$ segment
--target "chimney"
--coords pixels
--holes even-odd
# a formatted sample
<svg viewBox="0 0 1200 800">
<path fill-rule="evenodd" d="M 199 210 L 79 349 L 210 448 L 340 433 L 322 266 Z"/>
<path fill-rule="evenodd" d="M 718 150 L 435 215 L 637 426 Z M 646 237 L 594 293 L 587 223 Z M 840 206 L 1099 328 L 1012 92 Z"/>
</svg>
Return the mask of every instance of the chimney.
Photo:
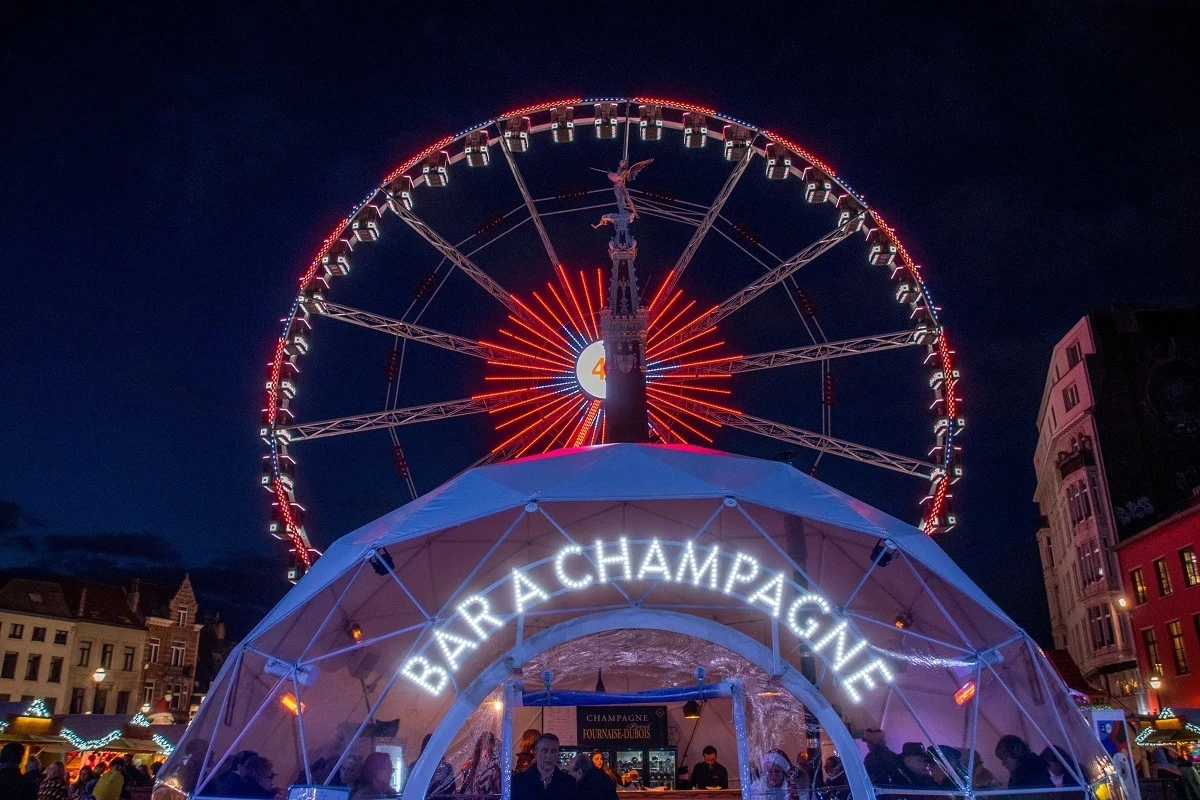
<svg viewBox="0 0 1200 800">
<path fill-rule="evenodd" d="M 138 614 L 140 602 L 140 579 L 132 579 L 131 589 L 128 596 L 128 600 L 132 611 Z"/>
<path fill-rule="evenodd" d="M 83 587 L 81 590 L 78 611 L 78 616 L 83 617 L 86 605 L 87 587 Z"/>
</svg>

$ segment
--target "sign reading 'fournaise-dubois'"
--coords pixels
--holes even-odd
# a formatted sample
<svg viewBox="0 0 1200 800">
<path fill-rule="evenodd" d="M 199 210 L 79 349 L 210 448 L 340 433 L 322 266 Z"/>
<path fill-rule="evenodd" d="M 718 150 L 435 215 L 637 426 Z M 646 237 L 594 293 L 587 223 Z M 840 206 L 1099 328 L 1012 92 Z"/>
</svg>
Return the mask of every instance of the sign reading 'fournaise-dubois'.
<svg viewBox="0 0 1200 800">
<path fill-rule="evenodd" d="M 766 568 L 757 558 L 741 551 L 725 552 L 718 546 L 701 546 L 693 540 L 678 542 L 655 538 L 632 541 L 623 536 L 614 541 L 596 540 L 593 545 L 568 544 L 553 557 L 512 569 L 511 577 L 461 601 L 447 621 L 437 627 L 422 652 L 409 658 L 400 670 L 403 676 L 432 695 L 440 695 L 450 683 L 450 673 L 456 672 L 484 640 L 528 611 L 560 595 L 585 591 L 600 584 L 675 583 L 720 595 L 720 606 L 735 598 L 774 617 L 825 661 L 852 701 L 860 701 L 859 685 L 869 691 L 894 678 L 885 661 L 875 653 L 867 640 L 858 636 L 823 596 L 791 581 L 785 572 Z"/>
<path fill-rule="evenodd" d="M 577 742 L 582 749 L 602 749 L 632 747 L 641 748 L 658 748 L 668 746 L 666 705 L 639 705 L 634 706 L 581 706 L 577 708 Z"/>
</svg>

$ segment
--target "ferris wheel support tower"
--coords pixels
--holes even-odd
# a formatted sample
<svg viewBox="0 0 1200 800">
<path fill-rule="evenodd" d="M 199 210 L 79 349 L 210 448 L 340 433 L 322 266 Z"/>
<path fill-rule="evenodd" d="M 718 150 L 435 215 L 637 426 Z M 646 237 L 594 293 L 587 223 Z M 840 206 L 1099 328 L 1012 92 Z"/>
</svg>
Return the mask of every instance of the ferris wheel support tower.
<svg viewBox="0 0 1200 800">
<path fill-rule="evenodd" d="M 648 311 L 641 305 L 635 267 L 638 245 L 629 227 L 637 215 L 626 185 L 649 161 L 630 166 L 623 159 L 617 172 L 607 174 L 614 184 L 618 213 L 604 215 L 600 224 L 613 224 L 614 231 L 608 249 L 612 267 L 607 307 L 601 311 L 601 330 L 605 353 L 605 398 L 606 442 L 649 442 L 649 424 L 646 397 L 646 358 L 645 351 Z"/>
</svg>

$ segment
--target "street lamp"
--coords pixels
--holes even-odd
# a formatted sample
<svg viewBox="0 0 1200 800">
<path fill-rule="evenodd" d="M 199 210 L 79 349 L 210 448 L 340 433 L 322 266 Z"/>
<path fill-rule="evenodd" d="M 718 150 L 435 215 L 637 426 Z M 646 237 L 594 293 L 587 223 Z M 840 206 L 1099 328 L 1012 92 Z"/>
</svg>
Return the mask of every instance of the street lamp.
<svg viewBox="0 0 1200 800">
<path fill-rule="evenodd" d="M 1161 676 L 1157 674 L 1154 674 L 1149 677 L 1148 682 L 1150 687 L 1156 691 L 1161 688 L 1163 682 Z"/>
<path fill-rule="evenodd" d="M 92 676 L 93 681 L 99 684 L 104 681 L 107 673 L 104 667 L 98 667 L 95 671 Z"/>
<path fill-rule="evenodd" d="M 151 709 L 151 705 L 148 703 L 143 703 L 140 709 L 143 714 L 148 714 Z"/>
</svg>

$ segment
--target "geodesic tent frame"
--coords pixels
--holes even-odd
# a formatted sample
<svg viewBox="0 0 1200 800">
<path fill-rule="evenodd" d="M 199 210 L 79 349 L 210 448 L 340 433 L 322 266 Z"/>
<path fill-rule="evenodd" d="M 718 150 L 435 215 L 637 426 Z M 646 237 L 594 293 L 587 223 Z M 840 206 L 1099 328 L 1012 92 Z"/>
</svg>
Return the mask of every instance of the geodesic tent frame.
<svg viewBox="0 0 1200 800">
<path fill-rule="evenodd" d="M 278 775 L 296 774 L 300 782 L 330 780 L 377 720 L 395 718 L 409 742 L 431 731 L 431 745 L 416 762 L 403 797 L 423 798 L 437 761 L 461 728 L 528 661 L 554 647 L 605 631 L 639 629 L 675 632 L 724 647 L 759 667 L 817 718 L 840 754 L 857 753 L 851 729 L 883 728 L 892 739 L 961 749 L 966 769 L 957 769 L 932 748 L 959 794 L 1015 793 L 972 786 L 975 759 L 990 756 L 1000 735 L 1018 734 L 1036 750 L 1059 746 L 1067 773 L 1105 800 L 1120 796 L 1113 767 L 1059 678 L 1035 644 L 923 533 L 784 465 L 690 447 L 622 444 L 583 448 L 476 469 L 338 541 L 230 657 L 164 774 L 168 784 L 201 794 L 234 753 L 249 748 L 273 759 Z M 845 757 L 846 778 L 855 797 L 872 797 L 874 790 L 859 758 Z"/>
</svg>

